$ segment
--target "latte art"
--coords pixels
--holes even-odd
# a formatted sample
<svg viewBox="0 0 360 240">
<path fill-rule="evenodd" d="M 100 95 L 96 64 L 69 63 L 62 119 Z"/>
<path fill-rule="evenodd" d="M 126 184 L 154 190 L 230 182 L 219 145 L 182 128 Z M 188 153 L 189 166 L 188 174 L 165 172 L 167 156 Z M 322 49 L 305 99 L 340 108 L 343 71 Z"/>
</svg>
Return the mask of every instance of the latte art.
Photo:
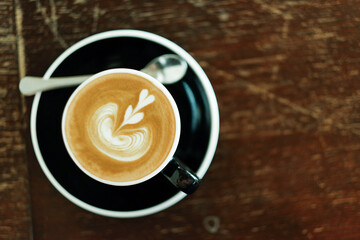
<svg viewBox="0 0 360 240">
<path fill-rule="evenodd" d="M 76 164 L 83 170 L 98 179 L 114 182 L 121 184 L 141 179 L 155 172 L 175 151 L 174 143 L 178 141 L 177 133 L 179 131 L 173 106 L 168 97 L 159 87 L 147 78 L 135 74 L 116 72 L 100 76 L 85 84 L 69 101 L 67 108 L 65 108 L 63 121 L 64 137 L 68 145 L 68 149 Z"/>
<path fill-rule="evenodd" d="M 139 112 L 145 107 L 155 101 L 155 97 L 152 95 L 148 95 L 148 89 L 143 89 L 140 94 L 138 103 L 133 110 L 132 104 L 128 106 L 124 114 L 123 120 L 119 127 L 115 127 L 118 120 L 118 105 L 115 103 L 108 103 L 100 108 L 95 112 L 88 125 L 88 133 L 92 142 L 97 148 L 100 151 L 108 156 L 120 161 L 135 161 L 142 157 L 148 150 L 153 141 L 150 132 L 147 126 L 137 128 L 133 127 L 129 129 L 123 129 L 127 125 L 133 125 L 139 123 L 144 117 L 144 112 Z"/>
</svg>

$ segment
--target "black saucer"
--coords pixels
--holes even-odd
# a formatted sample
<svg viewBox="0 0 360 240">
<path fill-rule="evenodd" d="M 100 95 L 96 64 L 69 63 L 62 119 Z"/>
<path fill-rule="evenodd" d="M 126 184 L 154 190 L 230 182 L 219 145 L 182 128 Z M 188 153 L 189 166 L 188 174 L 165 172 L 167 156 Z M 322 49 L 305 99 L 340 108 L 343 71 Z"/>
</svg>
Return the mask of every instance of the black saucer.
<svg viewBox="0 0 360 240">
<path fill-rule="evenodd" d="M 40 95 L 36 117 L 36 132 L 37 140 L 44 167 L 49 170 L 48 175 L 52 175 L 55 179 L 70 196 L 96 208 L 112 211 L 119 211 L 123 212 L 141 210 L 155 206 L 177 195 L 179 191 L 160 174 L 145 182 L 133 186 L 121 187 L 107 185 L 97 182 L 83 173 L 72 161 L 65 148 L 61 133 L 61 118 L 66 102 L 75 88 L 68 88 L 45 92 Z M 67 56 L 53 72 L 52 77 L 91 74 L 112 68 L 129 68 L 141 70 L 150 60 L 160 55 L 174 52 L 168 48 L 152 41 L 135 37 L 114 37 L 99 40 L 86 45 Z M 166 86 L 178 105 L 181 119 L 181 134 L 176 156 L 189 166 L 194 172 L 198 170 L 204 158 L 209 146 L 211 119 L 208 100 L 203 85 L 193 70 L 190 66 L 183 80 L 175 84 Z"/>
</svg>

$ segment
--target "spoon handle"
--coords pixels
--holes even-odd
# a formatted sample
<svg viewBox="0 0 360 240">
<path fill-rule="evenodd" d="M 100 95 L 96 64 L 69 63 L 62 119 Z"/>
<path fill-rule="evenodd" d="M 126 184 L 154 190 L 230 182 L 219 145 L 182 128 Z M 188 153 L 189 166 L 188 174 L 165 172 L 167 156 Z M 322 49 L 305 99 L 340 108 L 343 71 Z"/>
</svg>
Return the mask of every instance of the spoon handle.
<svg viewBox="0 0 360 240">
<path fill-rule="evenodd" d="M 78 75 L 80 76 L 60 77 L 54 77 L 49 81 L 44 81 L 44 79 L 40 77 L 37 77 L 27 76 L 21 79 L 19 86 L 20 92 L 25 95 L 28 96 L 33 95 L 37 92 L 65 87 L 77 86 L 91 76 L 92 75 Z"/>
<path fill-rule="evenodd" d="M 36 94 L 37 92 L 41 92 L 49 90 L 63 88 L 68 87 L 77 86 L 83 82 L 92 75 L 77 75 L 79 76 L 56 77 L 52 77 L 48 80 L 44 80 L 43 78 L 39 77 L 30 76 L 26 76 L 20 80 L 19 89 L 22 94 L 26 96 L 30 96 Z M 155 78 L 157 76 L 156 71 L 148 71 L 144 68 L 145 69 L 140 70 Z"/>
</svg>

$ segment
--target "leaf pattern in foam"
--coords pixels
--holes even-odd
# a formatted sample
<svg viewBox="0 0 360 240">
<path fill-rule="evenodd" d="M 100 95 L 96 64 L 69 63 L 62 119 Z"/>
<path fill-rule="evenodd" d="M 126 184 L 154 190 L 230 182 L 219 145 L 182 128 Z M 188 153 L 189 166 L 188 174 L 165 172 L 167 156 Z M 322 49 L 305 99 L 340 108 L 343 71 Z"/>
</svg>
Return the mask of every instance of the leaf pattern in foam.
<svg viewBox="0 0 360 240">
<path fill-rule="evenodd" d="M 140 93 L 139 97 L 139 101 L 135 109 L 137 111 L 153 102 L 154 102 L 155 98 L 153 95 L 148 95 L 148 91 L 147 89 L 143 89 Z"/>
<path fill-rule="evenodd" d="M 128 119 L 127 124 L 135 124 L 139 122 L 143 119 L 144 115 L 144 113 L 140 112 L 141 113 L 137 113 L 133 115 L 132 115 L 130 119 Z"/>
<path fill-rule="evenodd" d="M 125 113 L 123 122 L 127 122 L 127 120 L 131 117 L 133 110 L 132 105 L 129 105 L 128 108 L 127 108 Z"/>
<path fill-rule="evenodd" d="M 139 102 L 141 102 L 146 98 L 148 94 L 148 90 L 147 89 L 143 89 L 140 93 L 139 98 Z"/>
<path fill-rule="evenodd" d="M 117 131 L 124 126 L 128 124 L 135 124 L 140 122 L 144 117 L 144 113 L 138 111 L 155 101 L 155 97 L 152 95 L 148 95 L 148 93 L 149 93 L 147 89 L 143 89 L 140 93 L 139 96 L 139 100 L 134 110 L 132 106 L 133 105 L 129 105 L 125 112 L 124 119 Z"/>
</svg>

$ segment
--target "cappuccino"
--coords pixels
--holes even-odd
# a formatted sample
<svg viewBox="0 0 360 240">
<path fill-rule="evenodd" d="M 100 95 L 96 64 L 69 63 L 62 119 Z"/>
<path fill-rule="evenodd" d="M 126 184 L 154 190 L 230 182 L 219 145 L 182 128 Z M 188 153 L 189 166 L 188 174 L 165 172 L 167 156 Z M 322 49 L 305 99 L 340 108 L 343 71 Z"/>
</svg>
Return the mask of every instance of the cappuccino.
<svg viewBox="0 0 360 240">
<path fill-rule="evenodd" d="M 135 181 L 144 178 L 156 170 L 169 158 L 169 154 L 173 154 L 173 147 L 176 140 L 177 125 L 174 107 L 161 89 L 148 79 L 140 75 L 127 72 L 112 72 L 93 79 L 80 88 L 71 98 L 66 107 L 63 119 L 63 132 L 66 144 L 70 154 L 77 164 L 84 170 L 97 178 L 107 181 L 119 183 Z"/>
</svg>

